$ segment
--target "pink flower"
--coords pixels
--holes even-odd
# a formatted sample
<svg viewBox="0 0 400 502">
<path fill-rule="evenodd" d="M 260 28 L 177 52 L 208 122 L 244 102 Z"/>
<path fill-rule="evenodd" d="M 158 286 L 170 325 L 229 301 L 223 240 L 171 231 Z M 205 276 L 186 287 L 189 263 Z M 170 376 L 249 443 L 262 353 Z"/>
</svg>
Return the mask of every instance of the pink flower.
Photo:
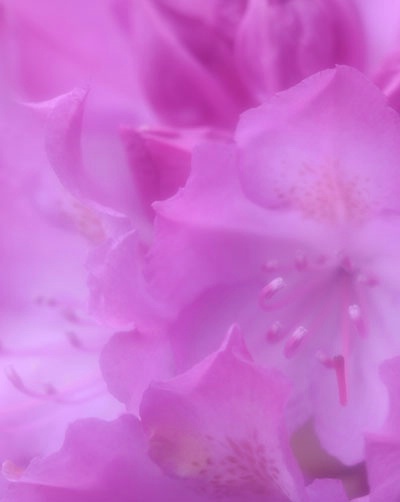
<svg viewBox="0 0 400 502">
<path fill-rule="evenodd" d="M 104 231 L 98 215 L 64 191 L 48 165 L 44 149 L 45 109 L 51 109 L 51 104 L 43 105 L 40 110 L 27 105 L 15 104 L 4 91 L 0 95 L 2 113 L 0 128 L 1 169 L 0 200 L 0 260 L 2 272 L 0 291 L 1 316 L 0 323 L 0 386 L 1 400 L 0 429 L 0 461 L 11 460 L 23 469 L 35 455 L 50 453 L 61 446 L 67 424 L 78 418 L 89 415 L 113 419 L 121 408 L 108 396 L 98 368 L 98 353 L 110 333 L 88 317 L 86 305 L 85 262 L 89 249 L 102 240 Z"/>
<path fill-rule="evenodd" d="M 122 502 L 147 501 L 203 501 L 232 500 L 289 502 L 345 501 L 347 498 L 339 481 L 319 480 L 305 488 L 300 471 L 291 452 L 283 420 L 283 409 L 289 388 L 278 374 L 261 369 L 253 363 L 235 326 L 221 348 L 186 373 L 168 381 L 154 384 L 145 394 L 141 408 L 142 423 L 128 415 L 109 423 L 93 420 L 80 421 L 69 427 L 62 450 L 46 458 L 34 460 L 24 472 L 17 472 L 12 464 L 6 464 L 3 470 L 11 482 L 3 501 L 8 502 L 43 502 L 48 500 L 67 501 L 102 501 L 117 500 Z"/>
<path fill-rule="evenodd" d="M 353 0 L 212 0 L 208 2 L 171 0 L 37 1 L 3 0 L 0 13 L 0 103 L 3 113 L 0 122 L 1 181 L 0 186 L 1 333 L 0 352 L 2 411 L 0 418 L 0 458 L 5 460 L 0 498 L 6 502 L 181 500 L 265 500 L 301 502 L 340 501 L 366 493 L 365 461 L 368 465 L 372 502 L 387 499 L 397 492 L 395 470 L 398 464 L 397 411 L 386 391 L 395 378 L 380 380 L 378 370 L 384 360 L 398 354 L 398 204 L 400 120 L 380 91 L 356 70 L 343 66 L 316 74 L 287 91 L 271 96 L 316 72 L 343 63 L 358 68 L 380 86 L 393 108 L 398 107 L 399 84 L 397 42 L 400 33 L 394 3 L 389 11 L 390 26 L 374 30 L 374 16 L 380 14 L 380 3 Z M 96 321 L 87 313 L 86 268 L 89 254 L 91 305 Z M 221 334 L 235 322 L 242 325 L 249 353 L 235 327 L 221 345 Z M 10 94 L 47 102 L 16 106 Z M 368 436 L 365 453 L 365 432 L 378 429 L 381 437 Z M 116 420 L 124 404 L 128 415 Z M 69 425 L 64 444 L 55 454 Z M 110 338 L 113 329 L 123 330 Z"/>
<path fill-rule="evenodd" d="M 352 1 L 333 0 L 310 2 L 255 2 L 248 0 L 232 0 L 228 9 L 224 2 L 213 0 L 206 5 L 196 0 L 190 4 L 168 0 L 105 0 L 100 7 L 94 1 L 84 5 L 75 1 L 61 6 L 47 0 L 41 0 L 33 7 L 28 0 L 7 1 L 3 2 L 3 39 L 0 43 L 5 74 L 18 93 L 28 99 L 48 99 L 79 86 L 91 86 L 83 132 L 85 165 L 89 179 L 93 184 L 92 195 L 98 203 L 105 204 L 104 185 L 112 179 L 122 193 L 130 185 L 116 132 L 120 124 L 128 125 L 130 129 L 143 125 L 159 134 L 165 126 L 179 126 L 180 132 L 163 131 L 175 135 L 174 145 L 180 152 L 205 136 L 185 129 L 189 126 L 200 126 L 230 134 L 241 112 L 277 91 L 292 85 L 313 72 L 341 62 L 363 67 L 362 25 Z M 182 183 L 182 174 L 188 172 L 190 163 L 169 149 L 164 160 L 159 157 L 149 165 L 143 162 L 143 146 L 140 139 L 145 132 L 139 128 L 136 143 L 129 142 L 129 156 L 134 176 L 145 196 L 166 196 L 158 191 L 154 173 L 170 172 L 167 192 L 176 191 Z M 157 140 L 149 142 L 147 136 L 145 148 L 152 155 L 157 149 Z M 118 171 L 110 174 L 110 165 L 118 166 Z M 140 193 L 132 200 L 141 200 L 144 196 Z M 163 85 L 159 85 L 159 75 L 163 75 Z"/>
<path fill-rule="evenodd" d="M 152 336 L 166 334 L 173 348 L 176 368 L 186 368 L 216 347 L 220 331 L 235 320 L 242 326 L 252 354 L 260 364 L 280 367 L 296 384 L 288 415 L 293 430 L 312 417 L 323 447 L 349 465 L 363 460 L 363 431 L 376 428 L 383 422 L 388 407 L 383 385 L 377 377 L 377 368 L 383 360 L 398 351 L 396 312 L 398 227 L 397 218 L 400 151 L 398 140 L 400 124 L 398 115 L 386 105 L 382 94 L 359 73 L 346 67 L 340 67 L 314 76 L 262 106 L 244 114 L 236 133 L 236 145 L 207 144 L 196 151 L 188 184 L 176 197 L 157 205 L 156 236 L 147 256 L 132 234 L 128 234 L 108 250 L 103 266 L 94 270 L 92 283 L 96 304 L 101 315 L 121 326 L 133 326 Z"/>
</svg>

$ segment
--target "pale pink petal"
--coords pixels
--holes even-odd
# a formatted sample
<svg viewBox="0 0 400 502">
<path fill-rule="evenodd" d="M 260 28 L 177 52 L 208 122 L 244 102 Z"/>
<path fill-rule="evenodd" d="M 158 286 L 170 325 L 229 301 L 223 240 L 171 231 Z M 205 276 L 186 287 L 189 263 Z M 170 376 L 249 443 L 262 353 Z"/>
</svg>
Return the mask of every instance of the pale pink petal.
<svg viewBox="0 0 400 502">
<path fill-rule="evenodd" d="M 122 137 L 130 167 L 133 173 L 134 180 L 138 188 L 138 193 L 144 207 L 152 216 L 153 212 L 151 205 L 154 201 L 165 199 L 175 194 L 185 183 L 188 177 L 190 169 L 191 153 L 194 145 L 202 140 L 207 134 L 202 131 L 187 131 L 179 132 L 172 129 L 141 129 L 123 128 Z"/>
<path fill-rule="evenodd" d="M 190 486 L 196 487 L 210 496 L 222 495 L 255 500 L 294 501 L 302 499 L 302 483 L 288 447 L 287 438 L 282 421 L 287 392 L 286 386 L 278 374 L 260 369 L 252 361 L 246 349 L 236 326 L 234 325 L 220 350 L 208 357 L 186 373 L 166 382 L 152 385 L 144 397 L 141 409 L 142 420 L 150 442 L 150 455 L 164 471 L 183 480 Z"/>
<path fill-rule="evenodd" d="M 84 4 L 78 0 L 73 0 L 67 3 L 48 0 L 39 0 L 33 3 L 28 0 L 4 0 L 2 4 L 3 8 L 3 29 L 7 42 L 2 48 L 8 75 L 17 90 L 21 92 L 26 99 L 43 100 L 68 91 L 77 86 L 83 86 L 90 82 L 101 89 L 99 102 L 103 107 L 128 105 L 134 90 L 135 80 L 129 46 L 113 15 L 113 2 L 108 0 L 100 2 L 90 0 Z"/>
<path fill-rule="evenodd" d="M 98 352 L 110 334 L 88 317 L 86 310 L 86 257 L 89 249 L 98 238 L 101 227 L 90 209 L 64 191 L 48 164 L 44 150 L 45 122 L 43 115 L 30 107 L 15 104 L 2 93 L 0 97 L 3 113 L 0 123 L 1 172 L 0 197 L 0 260 L 2 271 L 2 280 L 0 288 L 1 317 L 0 322 L 0 385 L 2 408 L 0 419 L 0 461 L 10 459 L 24 466 L 34 455 L 50 453 L 60 446 L 67 425 L 70 421 L 89 414 L 111 419 L 122 407 L 108 395 L 98 367 Z"/>
<path fill-rule="evenodd" d="M 137 233 L 131 231 L 115 241 L 105 243 L 102 247 L 98 248 L 89 261 L 90 274 L 89 279 L 89 284 L 91 291 L 91 308 L 105 323 L 119 329 L 130 329 L 136 326 L 147 329 L 147 331 L 159 333 L 161 323 L 172 316 L 170 311 L 161 303 L 151 296 L 144 274 L 144 263 L 147 247 L 141 243 Z"/>
<path fill-rule="evenodd" d="M 39 111 L 47 116 L 46 127 L 46 150 L 50 163 L 60 180 L 69 191 L 77 197 L 84 200 L 93 206 L 101 208 L 104 213 L 134 215 L 140 221 L 143 210 L 139 203 L 138 196 L 133 179 L 124 158 L 124 153 L 117 130 L 116 119 L 112 120 L 105 114 L 99 116 L 88 89 L 78 88 L 66 94 L 58 97 L 38 107 Z"/>
<path fill-rule="evenodd" d="M 255 0 L 249 0 L 246 10 L 238 29 L 235 48 L 238 66 L 249 87 L 260 100 L 297 83 L 304 78 L 318 71 L 340 64 L 348 64 L 363 68 L 363 35 L 361 22 L 352 1 L 332 0 L 317 0 L 310 3 L 306 0 L 262 2 Z"/>
<path fill-rule="evenodd" d="M 277 96 L 264 105 L 244 114 L 239 124 L 236 137 L 240 150 L 240 166 L 244 189 L 251 198 L 266 207 L 298 210 L 317 221 L 345 223 L 350 220 L 359 220 L 384 210 L 398 210 L 397 187 L 400 181 L 400 173 L 397 160 L 400 154 L 398 139 L 400 120 L 397 114 L 387 106 L 383 95 L 358 72 L 346 67 L 339 67 L 334 71 L 327 71 L 311 77 L 285 93 Z"/>
<path fill-rule="evenodd" d="M 379 435 L 368 435 L 366 443 L 366 454 L 368 471 L 368 475 L 371 492 L 370 497 L 370 502 L 394 502 L 398 500 L 400 496 L 400 482 L 398 474 L 400 467 L 400 443 L 397 437 L 391 437 Z"/>
<path fill-rule="evenodd" d="M 231 46 L 233 42 L 220 31 L 221 24 L 216 22 L 214 27 L 207 18 L 207 10 L 193 8 L 191 3 L 183 6 L 175 3 L 153 0 L 135 2 L 132 11 L 131 25 L 132 39 L 138 74 L 145 92 L 157 114 L 167 123 L 181 125 L 202 125 L 233 126 L 239 113 L 252 103 L 236 70 Z M 159 86 L 159 75 L 163 75 L 163 83 Z M 210 12 L 212 18 L 216 15 Z"/>
<path fill-rule="evenodd" d="M 166 379 L 173 375 L 173 355 L 168 339 L 152 338 L 143 336 L 137 331 L 120 333 L 114 335 L 104 348 L 101 355 L 100 362 L 103 376 L 111 393 L 119 400 L 125 404 L 127 410 L 132 413 L 138 415 L 139 406 L 143 393 L 153 380 Z"/>
<path fill-rule="evenodd" d="M 315 480 L 312 484 L 307 487 L 307 494 L 309 498 L 309 502 L 345 502 L 349 500 L 343 487 L 342 483 L 338 480 L 333 480 L 325 479 L 323 480 Z"/>
<path fill-rule="evenodd" d="M 188 492 L 176 482 L 162 475 L 161 471 L 147 458 L 147 444 L 139 422 L 131 416 L 123 416 L 113 422 L 105 422 L 93 419 L 88 419 L 76 422 L 69 427 L 63 446 L 57 453 L 42 459 L 36 458 L 24 472 L 18 472 L 17 466 L 6 464 L 3 468 L 3 473 L 13 481 L 3 500 L 7 502 L 109 502 L 113 500 L 120 502 L 136 502 L 140 500 L 154 502 L 161 500 L 172 502 L 187 500 Z M 194 493 L 191 500 L 195 501 L 199 498 Z"/>
<path fill-rule="evenodd" d="M 397 301 L 389 300 L 398 290 L 397 252 L 399 240 L 397 186 L 400 180 L 399 119 L 376 88 L 354 69 L 340 67 L 316 75 L 258 108 L 244 113 L 237 134 L 240 152 L 234 145 L 206 144 L 195 152 L 191 174 L 186 187 L 170 200 L 155 205 L 158 213 L 154 242 L 144 260 L 144 282 L 138 282 L 148 298 L 146 304 L 164 311 L 155 324 L 134 312 L 139 306 L 133 292 L 126 296 L 134 299 L 129 308 L 142 331 L 168 332 L 173 342 L 178 368 L 186 368 L 217 347 L 219 330 L 226 329 L 232 321 L 242 324 L 251 351 L 258 363 L 279 367 L 293 379 L 296 389 L 288 410 L 291 431 L 313 416 L 324 447 L 349 466 L 363 459 L 363 433 L 382 424 L 387 410 L 387 399 L 377 376 L 379 363 L 399 348 L 397 333 Z M 124 269 L 110 259 L 109 270 L 119 270 L 121 283 L 125 284 Z"/>
</svg>

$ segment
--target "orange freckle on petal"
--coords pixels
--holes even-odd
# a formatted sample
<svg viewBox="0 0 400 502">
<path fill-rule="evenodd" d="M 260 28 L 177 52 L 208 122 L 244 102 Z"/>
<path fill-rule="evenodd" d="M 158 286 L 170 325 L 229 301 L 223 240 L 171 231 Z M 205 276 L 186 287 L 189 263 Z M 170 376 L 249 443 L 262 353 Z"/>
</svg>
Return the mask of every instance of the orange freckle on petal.
<svg viewBox="0 0 400 502">
<path fill-rule="evenodd" d="M 300 210 L 305 216 L 317 220 L 334 223 L 350 221 L 361 221 L 366 217 L 370 209 L 370 204 L 368 200 L 367 187 L 368 180 L 363 178 L 344 178 L 338 168 L 336 162 L 313 167 L 305 163 L 300 171 L 300 182 L 290 187 L 288 191 L 292 204 Z"/>
</svg>

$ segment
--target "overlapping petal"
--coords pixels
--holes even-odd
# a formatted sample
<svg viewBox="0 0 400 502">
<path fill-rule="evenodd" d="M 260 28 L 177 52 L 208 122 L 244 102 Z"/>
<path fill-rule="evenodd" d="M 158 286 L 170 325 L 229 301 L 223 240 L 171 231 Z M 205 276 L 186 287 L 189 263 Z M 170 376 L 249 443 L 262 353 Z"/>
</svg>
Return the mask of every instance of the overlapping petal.
<svg viewBox="0 0 400 502">
<path fill-rule="evenodd" d="M 294 428 L 312 414 L 324 445 L 349 464 L 362 459 L 363 440 L 362 431 L 379 425 L 384 420 L 387 402 L 377 375 L 378 364 L 396 348 L 395 303 L 384 300 L 399 288 L 394 249 L 398 241 L 397 194 L 400 153 L 397 138 L 400 131 L 399 119 L 378 91 L 360 74 L 343 66 L 317 75 L 244 115 L 237 133 L 237 145 L 206 145 L 196 152 L 187 186 L 172 199 L 157 205 L 156 236 L 144 264 L 144 273 L 152 300 L 167 305 L 176 321 L 166 323 L 172 339 L 186 364 L 201 357 L 201 351 L 215 350 L 221 324 L 236 321 L 243 325 L 250 348 L 259 362 L 284 368 L 295 379 L 298 393 L 293 402 Z M 149 321 L 140 316 L 139 327 L 144 330 Z M 350 447 L 347 436 L 355 434 L 358 439 Z M 385 272 L 385 263 L 391 268 L 391 280 Z M 117 270 L 110 255 L 109 269 Z M 365 393 L 358 391 L 361 380 L 365 386 Z"/>
</svg>

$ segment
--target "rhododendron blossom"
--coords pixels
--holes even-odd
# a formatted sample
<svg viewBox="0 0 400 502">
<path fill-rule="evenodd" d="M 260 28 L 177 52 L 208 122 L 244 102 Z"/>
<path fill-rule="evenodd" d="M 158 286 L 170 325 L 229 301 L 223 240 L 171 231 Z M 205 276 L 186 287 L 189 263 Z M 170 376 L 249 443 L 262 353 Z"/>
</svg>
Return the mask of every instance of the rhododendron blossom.
<svg viewBox="0 0 400 502">
<path fill-rule="evenodd" d="M 351 464 L 362 459 L 363 431 L 382 422 L 387 409 L 386 394 L 377 374 L 379 363 L 399 348 L 396 333 L 397 188 L 400 153 L 397 139 L 400 129 L 398 115 L 386 105 L 379 91 L 352 69 L 338 68 L 315 76 L 257 108 L 243 115 L 236 134 L 236 145 L 207 144 L 196 150 L 188 185 L 177 196 L 157 206 L 156 236 L 147 258 L 141 258 L 130 235 L 121 240 L 109 254 L 104 269 L 93 284 L 98 306 L 107 317 L 137 322 L 139 329 L 150 332 L 167 332 L 175 349 L 177 365 L 185 367 L 213 348 L 218 339 L 217 330 L 233 319 L 243 326 L 252 352 L 260 363 L 276 366 L 294 377 L 298 391 L 291 418 L 294 428 L 311 416 L 323 443 L 333 453 Z M 131 294 L 134 287 L 144 287 L 143 295 Z M 137 260 L 143 260 L 143 269 L 131 267 Z"/>
<path fill-rule="evenodd" d="M 391 0 L 39 0 L 1 0 L 0 5 L 0 306 L 0 502 L 347 502 L 395 502 L 400 499 L 398 468 L 400 464 L 399 412 L 397 408 L 400 347 L 399 329 L 400 159 L 400 3 Z"/>
</svg>

